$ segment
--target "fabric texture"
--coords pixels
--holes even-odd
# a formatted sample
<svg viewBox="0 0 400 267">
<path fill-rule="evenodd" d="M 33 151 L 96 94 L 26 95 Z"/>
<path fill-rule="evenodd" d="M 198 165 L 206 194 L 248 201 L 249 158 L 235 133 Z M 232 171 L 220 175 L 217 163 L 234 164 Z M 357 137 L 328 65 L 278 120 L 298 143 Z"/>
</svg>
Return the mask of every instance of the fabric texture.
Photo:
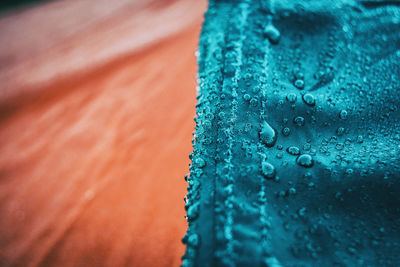
<svg viewBox="0 0 400 267">
<path fill-rule="evenodd" d="M 400 1 L 290 1 L 225 1 L 211 0 L 204 20 L 199 51 L 199 90 L 194 144 L 186 204 L 189 229 L 183 240 L 187 245 L 183 266 L 400 266 L 400 234 L 400 120 Z"/>
</svg>

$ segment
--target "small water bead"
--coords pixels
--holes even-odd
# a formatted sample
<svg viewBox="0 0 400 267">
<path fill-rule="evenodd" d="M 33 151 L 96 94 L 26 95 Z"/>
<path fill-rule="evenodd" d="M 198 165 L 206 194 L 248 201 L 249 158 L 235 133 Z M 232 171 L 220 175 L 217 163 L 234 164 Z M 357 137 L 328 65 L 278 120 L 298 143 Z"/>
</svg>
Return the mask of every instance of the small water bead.
<svg viewBox="0 0 400 267">
<path fill-rule="evenodd" d="M 194 205 L 193 205 L 188 208 L 187 215 L 188 220 L 191 221 L 195 220 L 198 217 L 199 213 L 199 206 L 200 205 L 196 204 Z"/>
<path fill-rule="evenodd" d="M 338 136 L 342 136 L 345 132 L 345 129 L 343 127 L 339 127 L 336 131 Z"/>
<path fill-rule="evenodd" d="M 302 98 L 305 104 L 307 104 L 309 106 L 315 106 L 315 97 L 311 94 L 307 93 L 305 94 L 304 94 Z"/>
<path fill-rule="evenodd" d="M 342 143 L 337 143 L 335 146 L 336 149 L 340 151 L 344 149 L 344 144 Z"/>
<path fill-rule="evenodd" d="M 347 168 L 349 169 L 346 169 L 345 174 L 349 176 L 353 174 L 354 172 L 355 171 L 351 168 Z"/>
<path fill-rule="evenodd" d="M 307 209 L 308 208 L 303 207 L 298 210 L 298 214 L 300 217 L 304 217 L 306 213 Z"/>
<path fill-rule="evenodd" d="M 188 245 L 188 246 L 195 247 L 195 248 L 199 246 L 200 242 L 200 236 L 197 234 L 192 234 L 188 236 L 186 234 L 185 236 L 182 241 L 184 241 L 182 242 Z"/>
<path fill-rule="evenodd" d="M 288 102 L 293 104 L 294 103 L 295 103 L 297 99 L 297 95 L 294 93 L 289 93 L 286 97 L 286 98 Z"/>
<path fill-rule="evenodd" d="M 305 121 L 304 117 L 300 116 L 298 116 L 294 118 L 293 122 L 298 126 L 304 126 L 305 122 Z"/>
<path fill-rule="evenodd" d="M 303 148 L 305 151 L 309 151 L 311 148 L 311 144 L 310 143 L 306 143 L 303 145 Z"/>
<path fill-rule="evenodd" d="M 297 192 L 295 188 L 293 187 L 292 187 L 288 189 L 287 194 L 288 195 L 295 195 Z"/>
<path fill-rule="evenodd" d="M 250 101 L 251 97 L 249 94 L 244 94 L 243 99 L 246 101 Z"/>
<path fill-rule="evenodd" d="M 280 197 L 285 197 L 286 194 L 285 191 L 281 190 L 275 194 L 277 195 L 275 196 Z M 282 209 L 280 212 L 281 217 L 282 216 L 286 215 L 285 214 L 285 213 Z"/>
<path fill-rule="evenodd" d="M 252 98 L 250 101 L 251 106 L 256 107 L 257 107 L 258 103 L 258 99 L 256 98 Z"/>
<path fill-rule="evenodd" d="M 339 114 L 339 118 L 343 120 L 346 120 L 348 115 L 348 112 L 345 110 L 341 110 Z"/>
<path fill-rule="evenodd" d="M 299 156 L 296 161 L 298 165 L 303 166 L 301 167 L 309 168 L 313 166 L 314 162 L 314 161 L 311 155 L 307 154 L 303 154 Z"/>
<path fill-rule="evenodd" d="M 289 136 L 291 132 L 290 128 L 286 127 L 282 129 L 282 134 L 285 136 Z"/>
<path fill-rule="evenodd" d="M 300 150 L 299 148 L 295 146 L 292 146 L 287 148 L 287 152 L 292 155 L 298 155 L 300 154 Z"/>
<path fill-rule="evenodd" d="M 276 171 L 274 166 L 268 162 L 267 161 L 263 161 L 261 167 L 263 176 L 268 179 L 274 179 L 276 175 Z"/>
<path fill-rule="evenodd" d="M 205 159 L 199 158 L 196 159 L 196 165 L 197 163 L 198 167 L 203 168 L 206 164 L 204 160 Z"/>
<path fill-rule="evenodd" d="M 299 89 L 300 89 L 300 90 L 304 88 L 305 84 L 304 80 L 300 79 L 298 79 L 294 82 L 294 86 Z"/>
<path fill-rule="evenodd" d="M 266 122 L 264 121 L 262 124 L 262 128 L 260 133 L 259 135 L 262 143 L 263 143 L 268 147 L 273 147 L 277 139 L 277 135 L 275 130 Z"/>
</svg>

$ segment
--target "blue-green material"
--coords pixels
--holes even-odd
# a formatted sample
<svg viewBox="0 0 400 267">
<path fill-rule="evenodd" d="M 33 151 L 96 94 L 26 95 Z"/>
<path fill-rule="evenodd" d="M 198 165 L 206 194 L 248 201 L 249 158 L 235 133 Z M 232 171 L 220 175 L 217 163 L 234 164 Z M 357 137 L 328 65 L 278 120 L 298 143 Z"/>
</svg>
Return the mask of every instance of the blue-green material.
<svg viewBox="0 0 400 267">
<path fill-rule="evenodd" d="M 247 1 L 210 0 L 202 30 L 199 51 L 199 91 L 190 175 L 186 177 L 189 184 L 186 205 L 189 228 L 183 240 L 187 247 L 182 266 L 400 266 L 400 19 L 400 1 L 313 0 Z"/>
</svg>

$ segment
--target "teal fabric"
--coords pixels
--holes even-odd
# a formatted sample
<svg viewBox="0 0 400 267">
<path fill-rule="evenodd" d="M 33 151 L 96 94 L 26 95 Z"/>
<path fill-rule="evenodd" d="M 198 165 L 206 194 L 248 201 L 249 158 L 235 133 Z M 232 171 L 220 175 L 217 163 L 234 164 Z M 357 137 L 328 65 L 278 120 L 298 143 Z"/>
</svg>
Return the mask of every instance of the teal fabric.
<svg viewBox="0 0 400 267">
<path fill-rule="evenodd" d="M 400 1 L 394 1 L 316 0 L 246 1 L 211 0 L 205 17 L 199 49 L 199 90 L 195 133 L 191 158 L 188 193 L 185 199 L 189 229 L 183 240 L 187 247 L 182 266 L 400 266 L 400 20 Z"/>
</svg>

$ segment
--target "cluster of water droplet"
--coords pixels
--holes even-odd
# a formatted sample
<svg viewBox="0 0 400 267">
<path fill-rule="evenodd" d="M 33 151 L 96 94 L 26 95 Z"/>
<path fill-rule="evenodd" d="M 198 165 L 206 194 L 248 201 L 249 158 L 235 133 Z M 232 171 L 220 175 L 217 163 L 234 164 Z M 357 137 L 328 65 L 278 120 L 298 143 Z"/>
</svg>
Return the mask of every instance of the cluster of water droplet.
<svg viewBox="0 0 400 267">
<path fill-rule="evenodd" d="M 400 224 L 393 214 L 400 214 L 399 209 L 388 203 L 399 203 L 395 196 L 400 183 L 396 179 L 400 170 L 398 158 L 400 147 L 398 95 L 400 67 L 393 65 L 394 59 L 390 57 L 373 62 L 374 53 L 352 39 L 354 29 L 363 30 L 356 22 L 361 13 L 354 7 L 347 7 L 344 17 L 328 12 L 322 14 L 304 11 L 315 8 L 319 5 L 298 5 L 275 16 L 271 6 L 244 1 L 233 7 L 226 2 L 210 1 L 200 45 L 199 62 L 199 88 L 194 149 L 191 159 L 188 194 L 185 199 L 189 229 L 183 240 L 188 247 L 183 261 L 185 266 L 194 266 L 200 260 L 212 259 L 214 263 L 229 266 L 248 262 L 249 247 L 263 255 L 263 262 L 268 265 L 279 265 L 279 260 L 289 264 L 320 265 L 327 262 L 340 265 L 359 266 L 372 262 L 387 266 L 396 259 L 379 255 L 364 256 L 372 246 L 375 250 L 393 251 L 400 248 L 399 243 L 390 238 Z M 291 250 L 291 256 L 282 252 L 283 248 Z M 377 211 L 378 216 L 372 216 L 370 211 Z M 281 5 L 293 5 L 284 0 Z M 329 8 L 338 8 L 335 3 Z M 393 35 L 387 32 L 386 39 Z M 284 31 L 283 37 L 278 29 Z"/>
</svg>

